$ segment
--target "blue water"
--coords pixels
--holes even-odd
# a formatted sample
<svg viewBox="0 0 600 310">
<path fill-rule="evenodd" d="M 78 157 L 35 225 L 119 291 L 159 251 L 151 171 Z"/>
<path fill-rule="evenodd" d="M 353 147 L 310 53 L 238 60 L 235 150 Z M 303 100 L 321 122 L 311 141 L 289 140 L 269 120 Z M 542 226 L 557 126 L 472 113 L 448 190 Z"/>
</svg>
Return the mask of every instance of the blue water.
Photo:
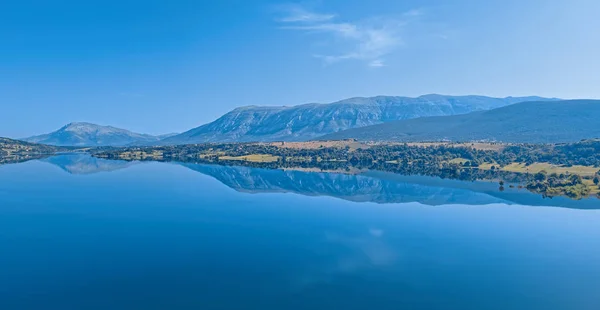
<svg viewBox="0 0 600 310">
<path fill-rule="evenodd" d="M 0 309 L 451 309 L 600 309 L 600 210 L 600 201 L 538 200 L 538 196 L 524 192 L 500 193 L 491 185 L 476 184 L 472 187 L 418 178 L 399 178 L 378 174 L 353 176 L 186 164 L 109 162 L 78 155 L 0 166 Z"/>
</svg>

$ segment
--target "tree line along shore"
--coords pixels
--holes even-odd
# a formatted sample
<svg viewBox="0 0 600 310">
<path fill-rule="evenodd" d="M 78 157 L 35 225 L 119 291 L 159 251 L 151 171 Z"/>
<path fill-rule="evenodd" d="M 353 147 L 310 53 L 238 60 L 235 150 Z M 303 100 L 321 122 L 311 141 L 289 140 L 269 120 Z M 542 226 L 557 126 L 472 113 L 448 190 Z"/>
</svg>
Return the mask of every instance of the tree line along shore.
<svg viewBox="0 0 600 310">
<path fill-rule="evenodd" d="M 421 143 L 364 143 L 352 140 L 294 142 L 244 143 L 213 143 L 167 146 L 77 148 L 57 147 L 6 139 L 0 139 L 0 164 L 15 163 L 49 156 L 61 152 L 84 151 L 101 158 L 135 161 L 142 160 L 169 161 L 238 165 L 276 169 L 309 169 L 313 171 L 330 171 L 346 173 L 355 173 L 367 170 L 377 170 L 409 175 L 423 175 L 471 181 L 478 180 L 489 180 L 498 182 L 500 191 L 507 186 L 524 188 L 548 197 L 565 196 L 575 199 L 600 195 L 600 140 L 586 140 L 575 143 L 555 144 L 515 144 L 472 142 L 466 143 L 425 142 Z"/>
<path fill-rule="evenodd" d="M 453 143 L 362 143 L 352 140 L 339 141 L 285 142 L 257 143 L 215 143 L 169 146 L 110 148 L 99 148 L 91 151 L 94 156 L 109 159 L 171 161 L 241 165 L 277 169 L 303 168 L 319 171 L 332 171 L 351 173 L 367 170 L 378 170 L 410 175 L 424 175 L 472 181 L 477 180 L 491 180 L 499 182 L 499 190 L 503 190 L 506 186 L 521 187 L 548 197 L 565 196 L 576 199 L 600 195 L 600 140 L 586 140 L 575 143 L 557 144 Z"/>
</svg>

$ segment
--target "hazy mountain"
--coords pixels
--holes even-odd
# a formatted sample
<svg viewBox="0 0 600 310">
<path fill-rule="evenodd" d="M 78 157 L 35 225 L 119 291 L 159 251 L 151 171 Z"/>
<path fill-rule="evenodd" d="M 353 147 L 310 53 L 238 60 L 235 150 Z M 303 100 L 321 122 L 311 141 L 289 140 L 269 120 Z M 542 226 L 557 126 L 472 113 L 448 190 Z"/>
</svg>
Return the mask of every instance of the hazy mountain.
<svg viewBox="0 0 600 310">
<path fill-rule="evenodd" d="M 172 137 L 177 135 L 180 133 L 170 133 L 166 134 L 158 135 L 156 137 L 160 139 L 164 139 Z"/>
<path fill-rule="evenodd" d="M 284 141 L 300 141 L 309 140 L 323 135 L 348 129 L 362 127 L 391 121 L 430 116 L 437 116 L 454 115 L 497 108 L 524 101 L 541 100 L 552 100 L 538 97 L 521 97 L 495 98 L 480 96 L 457 96 L 428 95 L 415 98 L 383 96 L 367 98 L 353 98 L 329 104 L 307 104 L 289 107 L 269 107 L 251 106 L 238 108 L 210 123 L 164 140 L 164 144 L 178 144 L 212 142 Z"/>
<path fill-rule="evenodd" d="M 136 144 L 151 144 L 157 142 L 162 138 L 150 135 L 136 133 L 123 129 L 108 126 L 104 126 L 82 122 L 75 122 L 67 125 L 52 133 L 41 135 L 23 139 L 23 140 L 36 143 L 64 146 L 122 146 Z"/>
<path fill-rule="evenodd" d="M 320 140 L 356 139 L 366 141 L 394 141 L 407 142 L 430 141 L 474 141 L 481 140 L 524 143 L 552 143 L 571 142 L 600 137 L 600 124 L 598 120 L 600 113 L 600 100 L 567 100 L 548 102 L 524 102 L 488 111 L 475 112 L 463 115 L 423 118 L 393 122 L 349 130 L 323 136 Z"/>
</svg>

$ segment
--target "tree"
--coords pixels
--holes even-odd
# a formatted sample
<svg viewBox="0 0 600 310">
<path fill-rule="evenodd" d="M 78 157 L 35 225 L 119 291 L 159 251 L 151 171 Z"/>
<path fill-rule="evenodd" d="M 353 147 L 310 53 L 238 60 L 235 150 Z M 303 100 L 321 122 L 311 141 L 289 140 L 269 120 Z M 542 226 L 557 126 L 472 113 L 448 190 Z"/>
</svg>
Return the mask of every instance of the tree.
<svg viewBox="0 0 600 310">
<path fill-rule="evenodd" d="M 575 185 L 580 184 L 582 183 L 582 179 L 581 176 L 573 174 L 569 178 L 569 182 L 570 180 L 571 185 Z"/>
<path fill-rule="evenodd" d="M 541 182 L 546 181 L 546 175 L 545 171 L 541 171 L 537 173 L 536 173 L 534 177 L 535 180 Z"/>
</svg>

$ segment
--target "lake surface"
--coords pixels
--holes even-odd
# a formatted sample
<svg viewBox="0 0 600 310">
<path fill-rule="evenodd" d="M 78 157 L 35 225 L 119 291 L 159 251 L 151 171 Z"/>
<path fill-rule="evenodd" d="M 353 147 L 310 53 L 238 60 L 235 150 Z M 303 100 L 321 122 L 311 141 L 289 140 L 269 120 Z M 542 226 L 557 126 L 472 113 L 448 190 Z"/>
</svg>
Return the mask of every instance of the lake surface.
<svg viewBox="0 0 600 310">
<path fill-rule="evenodd" d="M 176 163 L 137 163 L 95 159 L 85 155 L 67 155 L 0 167 L 0 309 L 416 309 L 600 309 L 600 209 L 600 200 L 543 199 L 538 195 L 513 189 L 500 192 L 497 184 L 486 182 L 465 182 L 371 172 L 361 175 L 349 175 Z"/>
</svg>

